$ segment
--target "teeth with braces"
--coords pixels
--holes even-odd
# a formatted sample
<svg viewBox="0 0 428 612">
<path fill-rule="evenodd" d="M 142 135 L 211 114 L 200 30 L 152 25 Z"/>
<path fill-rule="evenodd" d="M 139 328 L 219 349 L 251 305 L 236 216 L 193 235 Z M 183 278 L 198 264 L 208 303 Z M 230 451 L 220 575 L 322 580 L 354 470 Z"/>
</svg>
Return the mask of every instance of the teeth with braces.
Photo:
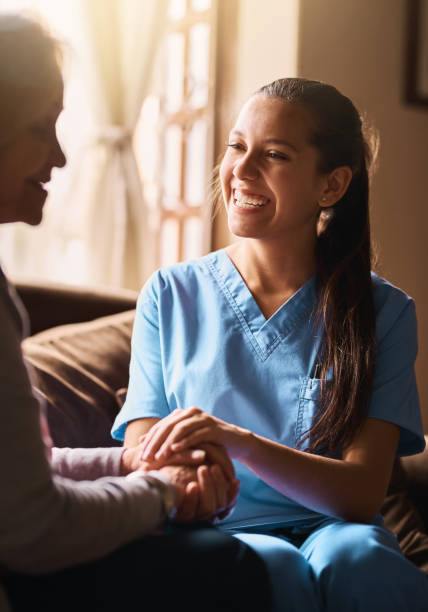
<svg viewBox="0 0 428 612">
<path fill-rule="evenodd" d="M 247 208 L 262 207 L 268 203 L 268 199 L 263 199 L 247 196 L 238 191 L 234 191 L 234 197 L 236 205 L 242 208 Z"/>
</svg>

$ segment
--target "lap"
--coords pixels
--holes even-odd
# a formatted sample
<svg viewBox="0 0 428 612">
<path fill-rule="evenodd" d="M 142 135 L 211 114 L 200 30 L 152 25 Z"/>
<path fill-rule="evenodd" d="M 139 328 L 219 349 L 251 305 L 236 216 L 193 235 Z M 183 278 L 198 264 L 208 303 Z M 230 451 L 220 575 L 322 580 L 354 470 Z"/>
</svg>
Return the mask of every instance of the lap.
<svg viewBox="0 0 428 612">
<path fill-rule="evenodd" d="M 367 612 L 390 609 L 402 612 L 421 612 L 428 609 L 428 582 L 424 574 L 401 553 L 394 534 L 379 525 L 371 524 L 355 524 L 337 520 L 315 530 L 305 541 L 301 547 L 301 551 L 311 566 L 318 582 L 321 599 L 326 610 L 345 612 L 349 610 L 363 610 Z"/>
<path fill-rule="evenodd" d="M 274 612 L 318 612 L 318 589 L 312 569 L 298 548 L 284 537 L 267 533 L 235 532 L 234 537 L 240 540 L 255 550 L 263 560 L 268 572 L 273 601 L 272 608 Z"/>
<path fill-rule="evenodd" d="M 304 528 L 299 528 L 297 535 L 291 530 L 278 530 L 274 533 L 261 533 L 245 532 L 233 534 L 256 550 L 263 559 L 269 572 L 274 602 L 274 609 L 283 612 L 327 610 L 331 612 L 347 612 L 351 610 L 363 610 L 367 612 L 390 609 L 402 612 L 421 612 L 428 609 L 428 582 L 422 572 L 402 555 L 394 535 L 379 524 L 363 524 L 349 523 L 336 519 L 326 519 L 322 524 L 305 532 Z"/>
<path fill-rule="evenodd" d="M 302 553 L 317 572 L 326 565 L 337 564 L 343 567 L 347 565 L 370 567 L 371 562 L 386 562 L 390 559 L 399 564 L 404 563 L 409 564 L 402 554 L 398 545 L 395 535 L 379 524 L 369 524 L 351 523 L 339 520 L 331 520 L 313 531 L 303 543 L 300 549 Z"/>
<path fill-rule="evenodd" d="M 123 609 L 129 605 L 136 609 L 141 601 L 141 610 L 147 609 L 147 600 L 155 601 L 157 610 L 185 609 L 190 611 L 227 609 L 235 612 L 264 609 L 270 595 L 264 564 L 254 551 L 242 543 L 212 527 L 205 526 L 196 528 L 174 528 L 167 535 L 152 535 L 131 543 L 98 560 L 49 574 L 28 576 L 14 573 L 6 578 L 6 586 L 14 612 L 31 609 L 42 609 L 46 612 L 57 610 L 105 611 Z M 248 583 L 248 574 L 258 578 Z"/>
</svg>

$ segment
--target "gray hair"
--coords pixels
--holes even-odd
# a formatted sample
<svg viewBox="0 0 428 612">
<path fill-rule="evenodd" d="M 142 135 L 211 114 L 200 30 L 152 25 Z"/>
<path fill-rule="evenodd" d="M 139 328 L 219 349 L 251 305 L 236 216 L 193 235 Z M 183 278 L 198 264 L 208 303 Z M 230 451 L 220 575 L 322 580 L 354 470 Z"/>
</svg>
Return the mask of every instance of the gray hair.
<svg viewBox="0 0 428 612">
<path fill-rule="evenodd" d="M 0 13 L 0 145 L 8 140 L 32 118 L 37 111 L 37 107 L 40 100 L 45 100 L 58 91 L 58 85 L 61 81 L 61 62 L 62 56 L 60 44 L 41 23 L 20 15 Z"/>
</svg>

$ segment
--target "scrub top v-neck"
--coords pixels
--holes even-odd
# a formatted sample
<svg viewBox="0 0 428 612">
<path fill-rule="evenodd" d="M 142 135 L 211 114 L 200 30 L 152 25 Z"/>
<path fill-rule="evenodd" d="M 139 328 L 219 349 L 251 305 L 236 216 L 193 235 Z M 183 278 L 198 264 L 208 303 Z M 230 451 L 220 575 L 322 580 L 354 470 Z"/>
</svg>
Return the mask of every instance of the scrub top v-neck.
<svg viewBox="0 0 428 612">
<path fill-rule="evenodd" d="M 122 440 L 128 421 L 145 417 L 163 418 L 176 408 L 196 407 L 294 449 L 310 427 L 319 402 L 320 380 L 311 377 L 318 357 L 312 313 L 317 302 L 315 278 L 310 279 L 267 320 L 264 316 L 244 281 L 225 251 L 220 250 L 193 261 L 181 263 L 158 271 L 147 281 L 139 297 L 133 333 L 129 386 L 126 401 L 113 426 L 113 436 Z M 414 372 L 416 352 L 416 327 L 413 301 L 408 296 L 379 277 L 372 275 L 377 315 L 377 355 L 374 391 L 368 415 L 395 423 L 401 427 L 399 454 L 410 454 L 421 451 L 424 444 Z M 274 527 L 319 520 L 322 516 L 282 495 L 266 484 L 241 463 L 234 461 L 236 473 L 241 482 L 239 500 L 233 514 L 222 523 L 225 528 Z"/>
</svg>

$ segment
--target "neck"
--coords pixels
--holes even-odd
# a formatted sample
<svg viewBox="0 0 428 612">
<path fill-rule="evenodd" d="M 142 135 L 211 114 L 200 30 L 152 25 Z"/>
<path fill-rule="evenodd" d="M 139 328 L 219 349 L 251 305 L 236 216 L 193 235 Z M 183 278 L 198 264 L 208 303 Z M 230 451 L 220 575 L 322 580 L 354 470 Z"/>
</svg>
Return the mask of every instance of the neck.
<svg viewBox="0 0 428 612">
<path fill-rule="evenodd" d="M 300 244 L 282 244 L 280 248 L 271 242 L 255 239 L 245 238 L 227 248 L 227 252 L 249 288 L 256 293 L 291 295 L 301 287 L 316 272 L 315 249 L 315 238 L 311 249 L 305 240 Z"/>
</svg>

